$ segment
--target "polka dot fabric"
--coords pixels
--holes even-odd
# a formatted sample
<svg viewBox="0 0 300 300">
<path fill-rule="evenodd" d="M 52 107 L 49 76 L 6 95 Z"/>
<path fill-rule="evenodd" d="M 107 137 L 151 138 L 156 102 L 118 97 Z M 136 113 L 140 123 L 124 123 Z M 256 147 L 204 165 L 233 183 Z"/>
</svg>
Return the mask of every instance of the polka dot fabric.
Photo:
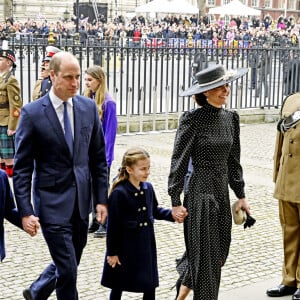
<svg viewBox="0 0 300 300">
<path fill-rule="evenodd" d="M 168 192 L 171 197 L 172 206 L 181 205 L 180 196 L 183 190 L 184 180 L 190 158 L 192 159 L 193 169 L 187 190 L 184 196 L 184 205 L 187 209 L 189 214 L 184 223 L 184 231 L 188 262 L 188 275 L 184 278 L 190 278 L 194 293 L 194 299 L 200 299 L 217 300 L 221 275 L 221 268 L 225 263 L 228 255 L 231 239 L 232 218 L 230 209 L 229 190 L 228 186 L 230 186 L 238 198 L 244 197 L 244 183 L 240 159 L 240 140 L 239 117 L 237 113 L 206 104 L 201 108 L 185 113 L 182 117 L 176 134 L 168 184 Z"/>
</svg>

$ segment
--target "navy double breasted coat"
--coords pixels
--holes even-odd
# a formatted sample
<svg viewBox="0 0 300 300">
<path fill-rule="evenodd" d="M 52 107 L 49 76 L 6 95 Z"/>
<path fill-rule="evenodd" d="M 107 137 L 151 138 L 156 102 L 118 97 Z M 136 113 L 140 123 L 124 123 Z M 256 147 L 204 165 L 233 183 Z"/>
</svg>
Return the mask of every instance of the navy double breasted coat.
<svg viewBox="0 0 300 300">
<path fill-rule="evenodd" d="M 120 289 L 124 291 L 135 292 L 144 292 L 156 288 L 159 283 L 157 265 L 157 261 L 156 244 L 154 230 L 154 219 L 173 221 L 171 210 L 159 207 L 152 185 L 148 182 L 141 183 L 140 190 L 133 186 L 129 181 L 125 181 L 116 186 L 109 198 L 108 205 L 107 250 L 106 256 L 111 256 L 118 255 L 121 265 L 114 268 L 110 267 L 105 258 L 104 267 L 101 284 L 107 287 Z"/>
<path fill-rule="evenodd" d="M 4 219 L 8 220 L 11 223 L 20 228 L 22 228 L 21 218 L 20 217 L 17 209 L 15 203 L 13 195 L 10 186 L 6 173 L 0 169 L 0 262 L 4 259 L 6 254 L 5 252 Z"/>
</svg>

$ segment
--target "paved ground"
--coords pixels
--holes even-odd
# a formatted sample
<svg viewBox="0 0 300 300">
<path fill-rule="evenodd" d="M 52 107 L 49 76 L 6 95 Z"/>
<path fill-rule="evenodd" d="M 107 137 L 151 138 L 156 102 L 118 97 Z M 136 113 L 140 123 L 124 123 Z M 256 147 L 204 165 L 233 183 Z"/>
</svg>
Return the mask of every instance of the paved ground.
<svg viewBox="0 0 300 300">
<path fill-rule="evenodd" d="M 274 123 L 269 124 L 241 125 L 242 161 L 245 175 L 247 195 L 251 204 L 252 214 L 258 220 L 255 226 L 245 231 L 242 226 L 233 225 L 233 239 L 229 257 L 223 271 L 219 300 L 245 300 L 252 299 L 258 300 L 269 299 L 265 294 L 265 289 L 279 283 L 282 260 L 281 232 L 279 223 L 277 202 L 272 196 L 273 189 L 272 176 L 272 159 L 275 140 L 276 128 Z M 7 257 L 0 267 L 0 299 L 11 300 L 22 300 L 22 289 L 27 286 L 35 279 L 50 260 L 41 232 L 34 239 L 9 224 L 6 224 Z M 124 151 L 133 146 L 142 146 L 150 152 L 152 165 L 150 180 L 154 185 L 161 206 L 170 207 L 170 200 L 167 194 L 167 180 L 174 137 L 175 132 L 164 132 L 135 135 L 123 135 L 117 137 L 115 160 L 112 169 L 112 177 L 117 169 Z M 177 274 L 175 270 L 175 259 L 183 253 L 184 247 L 182 225 L 161 221 L 156 221 L 156 228 L 160 281 L 160 286 L 157 290 L 157 300 L 173 300 L 175 296 L 175 290 L 170 290 L 177 278 Z M 80 299 L 89 300 L 103 300 L 108 299 L 109 290 L 102 287 L 99 283 L 102 271 L 105 245 L 105 238 L 97 239 L 90 235 L 79 270 L 78 285 Z M 141 299 L 141 295 L 126 293 L 122 299 Z M 281 299 L 291 299 L 291 297 L 285 297 Z M 236 199 L 232 194 L 232 200 Z M 50 299 L 56 299 L 54 295 Z"/>
</svg>

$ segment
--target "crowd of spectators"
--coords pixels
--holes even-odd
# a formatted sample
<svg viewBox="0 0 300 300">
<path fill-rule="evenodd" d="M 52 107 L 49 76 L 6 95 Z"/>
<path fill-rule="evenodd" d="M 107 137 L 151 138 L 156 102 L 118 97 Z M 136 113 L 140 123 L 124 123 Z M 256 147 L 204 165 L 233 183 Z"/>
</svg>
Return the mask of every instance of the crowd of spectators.
<svg viewBox="0 0 300 300">
<path fill-rule="evenodd" d="M 124 16 L 119 16 L 111 21 L 107 21 L 103 15 L 97 20 L 89 21 L 89 19 L 82 14 L 78 19 L 72 18 L 69 20 L 59 20 L 55 22 L 50 22 L 46 20 L 37 20 L 29 19 L 23 22 L 9 18 L 0 24 L 0 37 L 3 39 L 10 35 L 17 38 L 21 35 L 30 34 L 35 35 L 48 36 L 51 31 L 56 36 L 65 38 L 72 37 L 78 32 L 81 44 L 85 45 L 90 35 L 98 40 L 125 40 L 129 38 L 137 43 L 143 40 L 150 39 L 186 39 L 194 41 L 196 43 L 201 40 L 210 40 L 216 44 L 220 41 L 250 41 L 254 43 L 264 43 L 268 42 L 272 45 L 282 46 L 287 44 L 297 46 L 300 32 L 300 21 L 294 19 L 280 18 L 277 20 L 272 20 L 268 15 L 262 19 L 256 18 L 234 17 L 226 21 L 222 17 L 212 22 L 207 14 L 198 18 L 196 15 L 188 16 L 171 16 L 167 15 L 158 20 L 154 19 L 149 20 L 142 16 L 135 17 L 130 20 L 125 20 Z"/>
</svg>

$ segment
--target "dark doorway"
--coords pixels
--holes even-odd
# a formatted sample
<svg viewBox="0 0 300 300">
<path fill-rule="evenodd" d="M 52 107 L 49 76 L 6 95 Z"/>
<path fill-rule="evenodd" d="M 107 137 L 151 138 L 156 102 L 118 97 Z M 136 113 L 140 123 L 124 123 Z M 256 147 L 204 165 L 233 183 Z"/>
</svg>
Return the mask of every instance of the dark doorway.
<svg viewBox="0 0 300 300">
<path fill-rule="evenodd" d="M 78 16 L 77 16 L 76 9 L 76 2 L 75 2 L 73 7 L 74 15 L 76 16 L 80 18 L 81 14 L 85 18 L 89 17 L 88 18 L 88 23 L 93 23 L 94 20 L 96 20 L 96 17 L 92 2 L 82 2 L 78 4 Z M 98 14 L 98 18 L 100 22 L 101 16 L 101 15 L 104 16 L 105 21 L 107 21 L 108 5 L 107 3 L 97 3 Z"/>
</svg>

